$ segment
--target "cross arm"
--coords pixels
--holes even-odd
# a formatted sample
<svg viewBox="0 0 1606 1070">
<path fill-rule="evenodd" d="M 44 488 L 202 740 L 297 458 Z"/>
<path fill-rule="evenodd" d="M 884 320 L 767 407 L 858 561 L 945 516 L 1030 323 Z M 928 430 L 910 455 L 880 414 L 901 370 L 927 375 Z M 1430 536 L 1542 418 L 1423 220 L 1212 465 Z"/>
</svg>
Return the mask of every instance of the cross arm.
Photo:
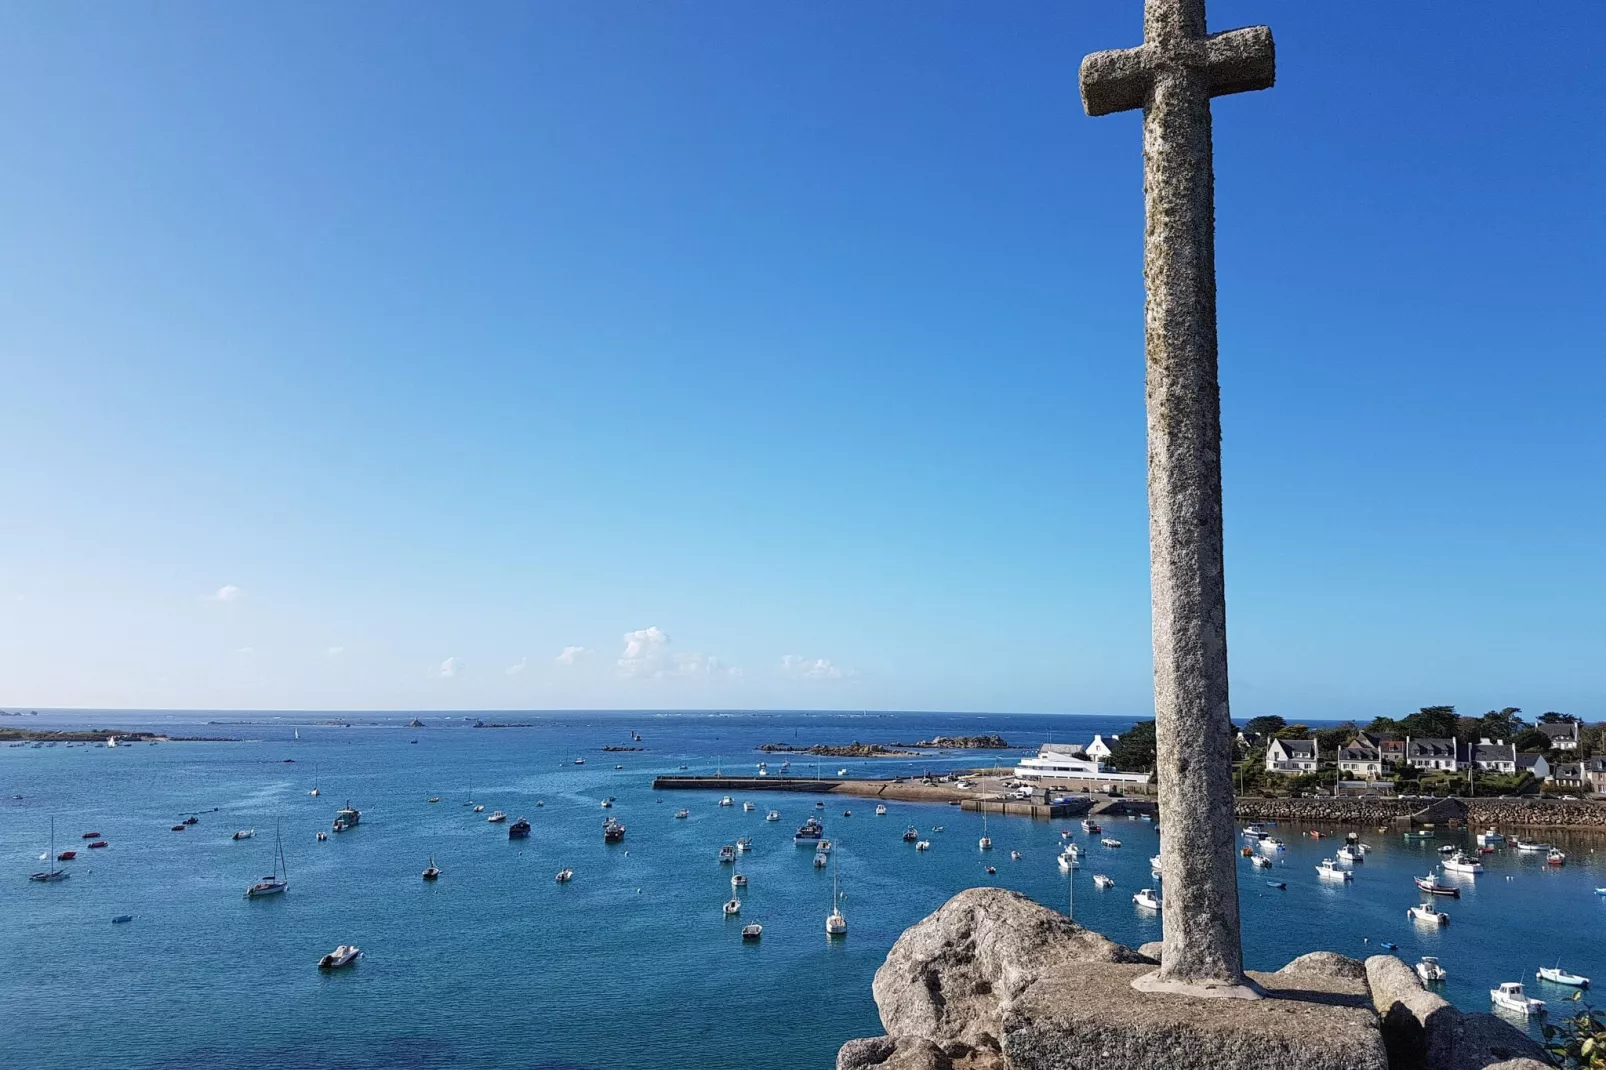
<svg viewBox="0 0 1606 1070">
<path fill-rule="evenodd" d="M 1204 73 L 1210 97 L 1270 88 L 1275 80 L 1275 47 L 1269 26 L 1253 26 L 1201 37 L 1159 44 L 1152 42 L 1133 48 L 1095 52 L 1085 57 L 1080 68 L 1080 88 L 1085 110 L 1090 117 L 1144 108 L 1154 81 L 1170 72 L 1192 70 Z"/>
<path fill-rule="evenodd" d="M 1270 27 L 1262 25 L 1236 29 L 1208 36 L 1202 41 L 1211 97 L 1271 88 L 1275 81 L 1275 47 Z"/>
<path fill-rule="evenodd" d="M 1080 66 L 1080 85 L 1085 111 L 1091 117 L 1141 108 L 1145 105 L 1153 76 L 1146 45 L 1134 48 L 1100 51 L 1087 55 Z"/>
</svg>

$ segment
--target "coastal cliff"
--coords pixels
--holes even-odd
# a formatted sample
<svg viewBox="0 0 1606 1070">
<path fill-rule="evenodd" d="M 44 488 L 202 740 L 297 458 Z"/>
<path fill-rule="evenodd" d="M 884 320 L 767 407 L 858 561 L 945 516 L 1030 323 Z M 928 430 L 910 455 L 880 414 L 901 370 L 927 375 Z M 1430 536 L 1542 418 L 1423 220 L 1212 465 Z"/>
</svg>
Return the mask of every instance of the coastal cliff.
<svg viewBox="0 0 1606 1070">
<path fill-rule="evenodd" d="M 1234 1002 L 1135 992 L 1130 982 L 1158 967 L 1158 944 L 1136 950 L 1120 945 L 1017 893 L 997 888 L 974 888 L 961 893 L 901 935 L 874 978 L 873 993 L 886 1035 L 849 1041 L 838 1051 L 837 1070 L 1314 1070 L 1543 1070 L 1543 1050 L 1522 1032 L 1488 1014 L 1464 1014 L 1423 988 L 1410 968 L 1391 956 L 1377 956 L 1364 963 L 1326 951 L 1299 956 L 1278 972 L 1249 974 L 1271 999 Z"/>
</svg>

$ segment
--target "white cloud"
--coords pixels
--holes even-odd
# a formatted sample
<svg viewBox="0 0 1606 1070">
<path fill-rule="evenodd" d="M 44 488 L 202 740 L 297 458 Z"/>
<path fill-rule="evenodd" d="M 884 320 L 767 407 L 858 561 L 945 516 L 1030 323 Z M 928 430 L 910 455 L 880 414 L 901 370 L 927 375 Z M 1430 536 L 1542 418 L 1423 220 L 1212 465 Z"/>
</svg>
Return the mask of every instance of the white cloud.
<svg viewBox="0 0 1606 1070">
<path fill-rule="evenodd" d="M 239 600 L 245 593 L 241 587 L 230 584 L 221 587 L 214 593 L 205 597 L 208 601 L 231 602 Z"/>
<path fill-rule="evenodd" d="M 463 659 L 455 656 L 446 658 L 439 666 L 438 675 L 442 678 L 453 678 L 459 676 L 465 667 Z"/>
<path fill-rule="evenodd" d="M 626 633 L 623 637 L 625 646 L 617 662 L 621 675 L 630 678 L 661 678 L 674 677 L 697 678 L 738 677 L 741 670 L 724 665 L 717 656 L 688 652 L 669 652 L 671 638 L 661 629 L 654 626 Z"/>
<path fill-rule="evenodd" d="M 849 678 L 857 675 L 854 670 L 835 665 L 827 658 L 806 658 L 789 654 L 781 657 L 781 671 L 783 675 L 796 679 L 820 680 Z"/>
<path fill-rule="evenodd" d="M 556 663 L 569 666 L 575 665 L 579 661 L 592 653 L 591 649 L 580 646 L 570 645 L 565 647 L 554 659 Z"/>
<path fill-rule="evenodd" d="M 661 675 L 668 662 L 666 649 L 671 640 L 667 633 L 654 626 L 625 633 L 623 637 L 625 646 L 618 660 L 618 665 L 621 675 L 628 677 L 643 677 Z"/>
<path fill-rule="evenodd" d="M 345 650 L 344 646 L 330 646 L 325 650 L 325 655 L 330 658 L 335 658 L 344 654 Z"/>
<path fill-rule="evenodd" d="M 236 652 L 242 655 L 251 655 L 255 653 L 255 648 L 248 646 L 236 648 Z"/>
<path fill-rule="evenodd" d="M 524 657 L 517 663 L 506 668 L 505 672 L 509 677 L 521 675 L 526 670 L 528 663 L 528 658 Z"/>
</svg>

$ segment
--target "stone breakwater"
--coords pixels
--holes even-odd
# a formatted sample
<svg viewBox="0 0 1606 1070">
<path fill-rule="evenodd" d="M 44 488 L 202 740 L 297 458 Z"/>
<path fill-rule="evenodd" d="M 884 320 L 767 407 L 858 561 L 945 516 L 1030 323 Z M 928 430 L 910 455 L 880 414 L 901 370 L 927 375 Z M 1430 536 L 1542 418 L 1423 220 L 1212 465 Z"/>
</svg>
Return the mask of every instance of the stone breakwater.
<svg viewBox="0 0 1606 1070">
<path fill-rule="evenodd" d="M 1584 801 L 1545 800 L 1528 798 L 1454 799 L 1269 799 L 1239 798 L 1234 806 L 1235 817 L 1244 820 L 1265 820 L 1373 826 L 1409 821 L 1448 824 L 1458 822 L 1473 826 L 1529 826 L 1533 827 L 1606 829 L 1606 804 Z"/>
<path fill-rule="evenodd" d="M 1409 966 L 1390 955 L 1362 962 L 1325 951 L 1302 955 L 1277 972 L 1250 974 L 1269 999 L 1228 1004 L 1215 1000 L 1135 992 L 1130 983 L 1158 967 L 1159 944 L 1134 950 L 1113 942 L 1014 892 L 978 887 L 961 893 L 899 937 L 875 977 L 872 989 L 885 1035 L 849 1041 L 838 1053 L 837 1070 L 1217 1070 L 1546 1070 L 1543 1050 L 1522 1032 L 1489 1014 L 1466 1014 L 1424 989 Z"/>
</svg>

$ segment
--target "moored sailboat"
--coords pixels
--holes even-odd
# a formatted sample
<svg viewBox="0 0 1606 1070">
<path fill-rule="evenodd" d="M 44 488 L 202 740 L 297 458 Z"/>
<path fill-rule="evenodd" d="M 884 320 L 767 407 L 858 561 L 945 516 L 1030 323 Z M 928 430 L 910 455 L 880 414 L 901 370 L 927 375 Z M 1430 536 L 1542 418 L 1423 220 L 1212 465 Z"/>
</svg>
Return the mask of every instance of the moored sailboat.
<svg viewBox="0 0 1606 1070">
<path fill-rule="evenodd" d="M 67 870 L 59 868 L 47 868 L 43 871 L 37 872 L 30 875 L 29 880 L 37 882 L 54 882 L 66 879 L 70 874 Z M 46 854 L 42 857 L 48 861 L 56 858 L 56 852 L 54 846 L 54 821 L 53 816 L 50 820 L 49 847 Z"/>
<path fill-rule="evenodd" d="M 282 838 L 276 826 L 276 842 L 275 867 L 274 872 L 247 888 L 245 895 L 249 898 L 265 897 L 284 893 L 288 887 L 287 870 L 282 849 Z"/>
</svg>

